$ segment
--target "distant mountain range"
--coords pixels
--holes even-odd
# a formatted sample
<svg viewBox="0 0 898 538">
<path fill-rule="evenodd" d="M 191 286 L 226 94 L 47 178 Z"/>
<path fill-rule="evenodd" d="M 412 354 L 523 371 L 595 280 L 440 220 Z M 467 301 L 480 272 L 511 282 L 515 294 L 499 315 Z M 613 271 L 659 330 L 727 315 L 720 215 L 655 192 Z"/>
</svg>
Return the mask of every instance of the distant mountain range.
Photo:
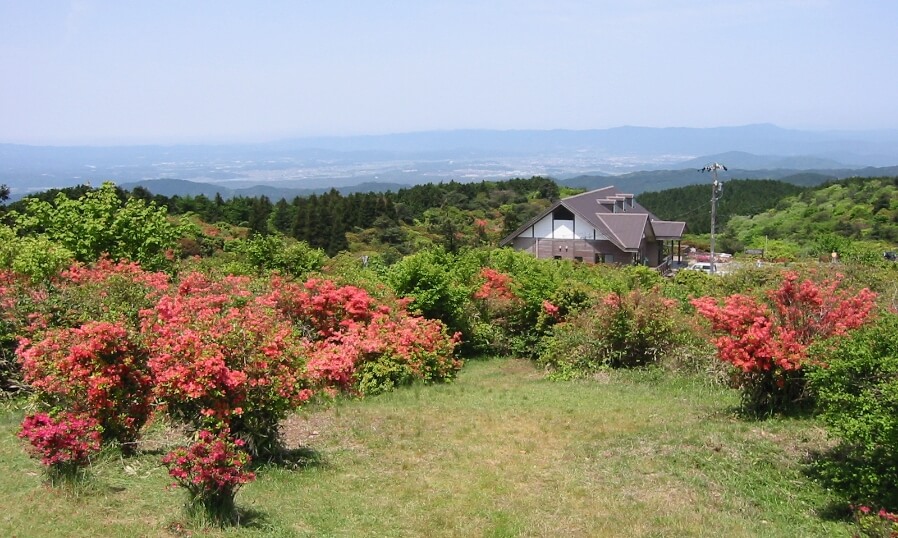
<svg viewBox="0 0 898 538">
<path fill-rule="evenodd" d="M 806 181 L 816 181 L 821 177 L 844 177 L 871 167 L 890 167 L 898 164 L 898 130 L 864 131 L 799 131 L 764 124 L 735 127 L 699 128 L 663 128 L 621 127 L 612 129 L 527 131 L 461 130 L 366 136 L 306 138 L 259 144 L 83 147 L 59 147 L 0 144 L 0 182 L 9 186 L 16 197 L 37 190 L 110 180 L 127 186 L 149 180 L 170 179 L 188 180 L 201 186 L 180 184 L 183 188 L 209 194 L 208 184 L 223 195 L 263 195 L 280 198 L 330 189 L 385 190 L 413 184 L 455 180 L 464 182 L 538 175 L 553 177 L 571 185 L 587 177 L 614 176 L 613 184 L 634 192 L 662 189 L 702 181 L 694 171 L 712 160 L 728 165 L 730 177 L 786 178 L 810 171 Z M 156 189 L 174 193 L 176 183 L 154 183 Z"/>
</svg>

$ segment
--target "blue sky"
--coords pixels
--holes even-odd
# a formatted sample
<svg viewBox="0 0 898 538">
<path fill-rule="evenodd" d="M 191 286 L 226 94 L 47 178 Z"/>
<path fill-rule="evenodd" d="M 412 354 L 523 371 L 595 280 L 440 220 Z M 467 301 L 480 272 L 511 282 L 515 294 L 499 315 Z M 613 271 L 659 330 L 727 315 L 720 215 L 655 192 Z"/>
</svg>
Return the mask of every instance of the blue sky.
<svg viewBox="0 0 898 538">
<path fill-rule="evenodd" d="M 582 1 L 568 0 L 226 1 L 0 0 L 0 142 L 35 144 L 109 144 L 260 141 L 299 136 L 369 134 L 465 128 L 510 129 L 591 129 L 625 125 L 702 127 L 764 123 L 799 129 L 898 129 L 898 2 L 887 0 L 678 0 Z"/>
</svg>

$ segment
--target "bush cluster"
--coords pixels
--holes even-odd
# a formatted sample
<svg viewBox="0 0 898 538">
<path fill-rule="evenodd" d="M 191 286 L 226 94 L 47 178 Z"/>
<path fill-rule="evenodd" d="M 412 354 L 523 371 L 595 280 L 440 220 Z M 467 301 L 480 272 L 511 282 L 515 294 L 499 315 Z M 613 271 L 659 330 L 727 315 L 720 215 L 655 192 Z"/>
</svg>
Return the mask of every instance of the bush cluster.
<svg viewBox="0 0 898 538">
<path fill-rule="evenodd" d="M 153 408 L 199 433 L 195 444 L 167 458 L 171 473 L 190 491 L 192 506 L 200 506 L 217 521 L 225 521 L 238 486 L 253 476 L 242 471 L 250 455 L 275 458 L 280 448 L 278 422 L 318 391 L 370 394 L 415 381 L 433 382 L 451 379 L 462 365 L 455 357 L 456 341 L 441 322 L 411 315 L 400 300 L 385 305 L 361 289 L 315 278 L 301 284 L 280 278 L 212 277 L 193 271 L 171 281 L 165 275 L 143 271 L 136 263 L 101 260 L 93 266 L 75 265 L 45 284 L 4 276 L 0 299 L 10 309 L 3 312 L 5 329 L 22 335 L 16 351 L 25 381 L 31 386 L 37 404 L 49 412 L 26 417 L 21 433 L 54 476 L 74 476 L 101 441 L 117 443 L 124 452 L 132 451 Z"/>
<path fill-rule="evenodd" d="M 818 344 L 811 349 L 817 354 L 819 365 L 810 369 L 808 375 L 823 419 L 840 443 L 832 453 L 817 462 L 816 467 L 827 483 L 841 491 L 854 502 L 898 510 L 898 313 L 884 313 L 875 322 L 828 346 Z"/>
<path fill-rule="evenodd" d="M 762 414 L 783 411 L 799 403 L 805 396 L 805 366 L 808 361 L 807 348 L 815 342 L 844 334 L 862 325 L 870 315 L 875 305 L 875 294 L 868 289 L 857 291 L 840 288 L 841 280 L 837 278 L 818 283 L 808 279 L 800 281 L 797 273 L 790 272 L 785 274 L 779 287 L 760 298 L 739 294 L 728 296 L 721 305 L 716 298 L 704 297 L 692 301 L 699 314 L 707 319 L 719 336 L 714 340 L 720 359 L 735 366 L 738 372 L 735 378 L 737 385 L 743 392 L 743 401 L 748 411 Z"/>
<path fill-rule="evenodd" d="M 545 340 L 539 359 L 541 363 L 551 367 L 556 377 L 567 378 L 581 376 L 609 367 L 636 367 L 657 363 L 665 353 L 674 352 L 681 337 L 682 324 L 675 301 L 663 297 L 657 289 L 646 291 L 635 289 L 627 293 L 610 293 L 592 306 L 579 311 L 564 323 L 556 325 L 550 337 Z M 555 308 L 549 303 L 547 309 Z"/>
</svg>

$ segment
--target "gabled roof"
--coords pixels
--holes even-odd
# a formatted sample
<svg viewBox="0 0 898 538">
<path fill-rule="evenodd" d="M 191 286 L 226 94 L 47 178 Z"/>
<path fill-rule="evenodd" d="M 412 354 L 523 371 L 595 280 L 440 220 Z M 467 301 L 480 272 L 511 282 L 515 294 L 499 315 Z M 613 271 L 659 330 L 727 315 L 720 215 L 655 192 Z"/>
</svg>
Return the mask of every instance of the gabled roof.
<svg viewBox="0 0 898 538">
<path fill-rule="evenodd" d="M 603 231 L 607 230 L 606 236 L 620 249 L 626 251 L 634 251 L 638 250 L 643 238 L 646 234 L 649 217 L 646 213 L 635 213 L 601 214 L 597 213 L 595 216 L 598 223 L 603 224 L 602 228 L 597 228 Z"/>
<path fill-rule="evenodd" d="M 680 239 L 685 231 L 686 222 L 664 221 L 657 220 L 652 222 L 652 226 L 657 239 L 662 240 Z"/>
<path fill-rule="evenodd" d="M 638 213 L 647 214 L 652 221 L 658 218 L 634 200 L 634 195 L 622 193 L 613 186 L 609 186 L 569 197 L 562 200 L 565 206 L 584 217 L 591 214 L 600 213 L 617 213 L 606 203 L 599 203 L 619 200 L 624 202 L 623 213 Z"/>
<path fill-rule="evenodd" d="M 623 193 L 611 185 L 560 200 L 538 215 L 524 224 L 500 242 L 500 246 L 506 245 L 528 228 L 555 210 L 558 206 L 563 206 L 592 225 L 620 249 L 626 251 L 637 251 L 644 236 L 656 240 L 680 239 L 685 229 L 685 222 L 662 221 L 637 202 L 632 194 Z"/>
</svg>

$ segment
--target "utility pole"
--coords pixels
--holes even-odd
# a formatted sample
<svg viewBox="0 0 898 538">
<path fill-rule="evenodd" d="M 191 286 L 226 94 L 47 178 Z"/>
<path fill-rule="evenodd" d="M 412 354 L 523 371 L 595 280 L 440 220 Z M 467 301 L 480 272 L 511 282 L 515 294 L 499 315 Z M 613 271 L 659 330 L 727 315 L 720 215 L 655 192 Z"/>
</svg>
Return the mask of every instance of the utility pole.
<svg viewBox="0 0 898 538">
<path fill-rule="evenodd" d="M 712 185 L 711 208 L 711 221 L 710 244 L 710 270 L 711 274 L 716 273 L 715 252 L 715 240 L 716 216 L 717 202 L 722 194 L 722 182 L 719 181 L 717 174 L 720 169 L 727 171 L 726 166 L 716 162 L 707 165 L 698 171 L 702 172 L 711 172 L 713 178 Z"/>
</svg>

